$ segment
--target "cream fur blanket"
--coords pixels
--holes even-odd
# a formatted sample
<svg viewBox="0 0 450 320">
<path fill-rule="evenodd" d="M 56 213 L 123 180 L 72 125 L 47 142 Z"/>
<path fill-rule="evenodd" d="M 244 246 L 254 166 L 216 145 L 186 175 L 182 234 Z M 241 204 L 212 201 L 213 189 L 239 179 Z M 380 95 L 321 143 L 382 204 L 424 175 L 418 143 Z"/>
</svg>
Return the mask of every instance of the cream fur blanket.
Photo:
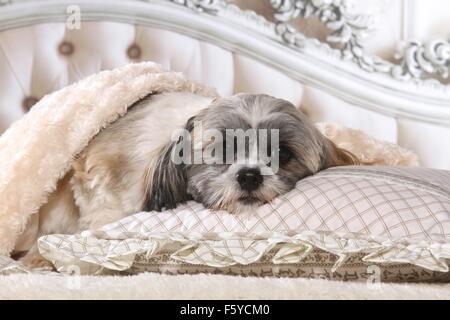
<svg viewBox="0 0 450 320">
<path fill-rule="evenodd" d="M 206 96 L 217 96 L 213 89 L 189 81 L 180 73 L 166 72 L 158 65 L 151 62 L 130 65 L 117 69 L 96 74 L 45 97 L 26 115 L 10 127 L 0 138 L 0 255 L 9 255 L 14 248 L 19 237 L 27 227 L 30 218 L 47 200 L 49 194 L 55 190 L 57 183 L 70 169 L 74 157 L 81 152 L 98 132 L 126 113 L 128 107 L 147 94 L 176 91 L 184 91 Z M 394 145 L 380 142 L 370 138 L 361 132 L 332 125 L 321 124 L 319 128 L 340 146 L 344 147 L 366 161 L 372 161 L 377 164 L 408 165 L 417 165 L 417 157 L 412 153 Z"/>
</svg>

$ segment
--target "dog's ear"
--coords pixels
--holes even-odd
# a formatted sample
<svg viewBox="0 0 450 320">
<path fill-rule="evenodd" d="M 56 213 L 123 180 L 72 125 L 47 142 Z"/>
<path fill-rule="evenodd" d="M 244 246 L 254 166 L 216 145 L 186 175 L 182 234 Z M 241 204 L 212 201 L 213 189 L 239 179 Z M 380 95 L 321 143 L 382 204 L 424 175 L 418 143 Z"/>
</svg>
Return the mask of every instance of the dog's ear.
<svg viewBox="0 0 450 320">
<path fill-rule="evenodd" d="M 154 210 L 159 211 L 163 209 L 170 209 L 175 208 L 178 204 L 193 198 L 187 192 L 186 164 L 184 162 L 178 163 L 174 159 L 175 152 L 180 152 L 179 146 L 187 137 L 185 136 L 164 146 L 155 156 L 149 166 L 145 177 L 146 193 L 146 199 L 144 207 L 145 212 Z M 194 127 L 195 115 L 186 122 L 185 128 L 190 135 Z"/>
<path fill-rule="evenodd" d="M 150 165 L 145 178 L 146 188 L 146 199 L 144 209 L 146 211 L 160 211 L 163 209 L 170 209 L 175 208 L 178 204 L 191 199 L 187 193 L 187 181 L 186 177 L 185 164 L 176 164 L 172 156 L 179 141 L 175 141 L 168 144 L 161 149 L 155 157 Z"/>
<path fill-rule="evenodd" d="M 352 153 L 344 149 L 338 147 L 329 139 L 325 138 L 324 144 L 323 145 L 323 149 L 321 163 L 321 170 L 337 166 L 360 165 L 360 160 Z"/>
</svg>

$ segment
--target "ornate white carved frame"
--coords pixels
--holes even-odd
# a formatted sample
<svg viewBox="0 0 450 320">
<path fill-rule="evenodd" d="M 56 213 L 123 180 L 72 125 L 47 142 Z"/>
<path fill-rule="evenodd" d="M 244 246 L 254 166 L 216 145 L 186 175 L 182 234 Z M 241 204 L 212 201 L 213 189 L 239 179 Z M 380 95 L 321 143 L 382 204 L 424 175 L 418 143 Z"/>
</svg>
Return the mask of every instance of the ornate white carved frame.
<svg viewBox="0 0 450 320">
<path fill-rule="evenodd" d="M 398 63 L 392 63 L 365 52 L 362 39 L 371 29 L 371 17 L 351 14 L 345 0 L 268 0 L 274 9 L 274 23 L 251 11 L 244 11 L 224 0 L 0 0 L 0 31 L 7 29 L 45 22 L 66 21 L 69 15 L 67 9 L 69 5 L 79 5 L 81 12 L 81 20 L 86 21 L 106 20 L 150 26 L 174 31 L 215 44 L 231 51 L 248 56 L 281 71 L 305 84 L 314 86 L 358 106 L 395 117 L 408 118 L 450 127 L 450 86 L 439 81 L 448 76 L 450 61 L 450 42 L 443 40 L 436 40 L 426 44 L 415 42 L 405 42 L 396 56 Z M 308 38 L 288 23 L 296 17 L 306 18 L 312 15 L 317 17 L 331 30 L 325 42 Z"/>
</svg>

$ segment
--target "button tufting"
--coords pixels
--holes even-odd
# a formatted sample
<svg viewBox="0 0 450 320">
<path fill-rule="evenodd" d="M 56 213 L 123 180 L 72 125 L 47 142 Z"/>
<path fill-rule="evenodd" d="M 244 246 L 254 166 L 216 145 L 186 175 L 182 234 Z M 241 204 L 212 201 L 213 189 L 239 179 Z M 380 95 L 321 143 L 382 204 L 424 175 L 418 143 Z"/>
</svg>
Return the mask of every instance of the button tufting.
<svg viewBox="0 0 450 320">
<path fill-rule="evenodd" d="M 135 44 L 130 45 L 128 49 L 127 50 L 127 54 L 130 59 L 137 59 L 141 57 L 141 49 L 138 45 L 134 43 Z"/>
<path fill-rule="evenodd" d="M 25 97 L 22 102 L 22 107 L 25 112 L 28 112 L 39 100 L 38 98 L 31 96 L 27 96 L 29 97 Z"/>
<path fill-rule="evenodd" d="M 72 54 L 73 54 L 74 50 L 74 45 L 71 43 L 67 41 L 62 41 L 64 42 L 61 42 L 58 48 L 59 52 L 63 55 L 68 56 Z"/>
</svg>

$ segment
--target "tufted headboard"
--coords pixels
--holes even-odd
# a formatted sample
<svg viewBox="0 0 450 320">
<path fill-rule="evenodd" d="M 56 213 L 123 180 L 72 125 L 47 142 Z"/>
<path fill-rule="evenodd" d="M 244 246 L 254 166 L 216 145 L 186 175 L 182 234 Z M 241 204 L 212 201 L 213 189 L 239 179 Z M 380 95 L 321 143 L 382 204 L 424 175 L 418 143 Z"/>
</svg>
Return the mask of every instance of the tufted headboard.
<svg viewBox="0 0 450 320">
<path fill-rule="evenodd" d="M 273 16 L 268 20 L 252 11 L 246 11 L 224 0 L 0 0 L 0 133 L 27 112 L 33 104 L 45 95 L 100 70 L 113 68 L 135 61 L 151 60 L 162 64 L 165 68 L 186 73 L 190 78 L 217 88 L 220 94 L 229 95 L 238 92 L 266 93 L 289 100 L 304 111 L 314 121 L 336 122 L 346 126 L 360 129 L 377 138 L 396 143 L 417 152 L 424 166 L 450 169 L 450 86 L 443 80 L 450 63 L 450 44 L 446 41 L 438 40 L 425 44 L 414 42 L 405 43 L 397 60 L 388 61 L 366 53 L 362 39 L 370 28 L 367 17 L 351 14 L 344 1 L 266 0 L 273 10 Z M 316 16 L 329 30 L 329 36 L 323 41 L 306 37 L 291 24 L 295 17 Z"/>
</svg>

